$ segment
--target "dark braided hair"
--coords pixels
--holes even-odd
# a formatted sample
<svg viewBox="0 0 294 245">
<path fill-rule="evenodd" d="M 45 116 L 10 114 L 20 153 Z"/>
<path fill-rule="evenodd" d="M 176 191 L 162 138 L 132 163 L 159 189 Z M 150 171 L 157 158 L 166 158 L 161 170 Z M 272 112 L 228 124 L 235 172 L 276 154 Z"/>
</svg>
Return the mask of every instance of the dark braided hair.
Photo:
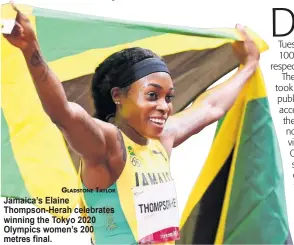
<svg viewBox="0 0 294 245">
<path fill-rule="evenodd" d="M 95 73 L 93 77 L 92 84 L 92 95 L 94 102 L 95 112 L 94 117 L 95 117 L 103 121 L 107 122 L 110 115 L 114 115 L 116 110 L 116 106 L 111 96 L 111 89 L 115 87 L 119 87 L 119 84 L 117 84 L 117 78 L 121 76 L 124 71 L 128 69 L 135 64 L 145 59 L 150 58 L 156 58 L 163 59 L 151 51 L 146 49 L 136 47 L 122 50 L 113 54 L 107 58 L 96 68 Z M 130 86 L 129 86 L 122 89 L 123 92 L 127 93 Z"/>
</svg>

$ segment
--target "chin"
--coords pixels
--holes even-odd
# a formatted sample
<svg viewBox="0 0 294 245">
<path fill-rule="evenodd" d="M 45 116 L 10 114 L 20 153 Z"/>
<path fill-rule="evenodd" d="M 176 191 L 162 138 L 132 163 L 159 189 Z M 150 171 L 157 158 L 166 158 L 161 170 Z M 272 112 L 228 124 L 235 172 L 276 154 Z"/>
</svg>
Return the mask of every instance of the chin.
<svg viewBox="0 0 294 245">
<path fill-rule="evenodd" d="M 164 128 L 165 124 L 156 124 L 149 121 L 145 125 L 143 135 L 148 138 L 152 139 L 156 139 L 157 140 L 161 137 L 164 130 Z"/>
<path fill-rule="evenodd" d="M 147 138 L 155 140 L 159 140 L 161 135 L 159 134 L 157 135 L 153 135 L 147 136 Z"/>
<path fill-rule="evenodd" d="M 161 137 L 163 132 L 163 127 L 162 129 L 152 130 L 146 130 L 144 135 L 146 135 L 144 136 L 151 139 L 155 139 L 157 140 Z"/>
</svg>

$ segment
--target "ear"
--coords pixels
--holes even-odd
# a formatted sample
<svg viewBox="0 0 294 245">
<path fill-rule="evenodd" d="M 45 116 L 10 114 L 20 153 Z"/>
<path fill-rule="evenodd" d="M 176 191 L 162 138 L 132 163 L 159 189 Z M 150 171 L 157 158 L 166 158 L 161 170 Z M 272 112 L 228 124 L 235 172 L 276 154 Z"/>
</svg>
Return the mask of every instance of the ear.
<svg viewBox="0 0 294 245">
<path fill-rule="evenodd" d="M 122 96 L 121 89 L 117 87 L 115 87 L 111 89 L 111 96 L 113 100 L 114 103 L 116 104 L 120 104 L 121 102 Z"/>
</svg>

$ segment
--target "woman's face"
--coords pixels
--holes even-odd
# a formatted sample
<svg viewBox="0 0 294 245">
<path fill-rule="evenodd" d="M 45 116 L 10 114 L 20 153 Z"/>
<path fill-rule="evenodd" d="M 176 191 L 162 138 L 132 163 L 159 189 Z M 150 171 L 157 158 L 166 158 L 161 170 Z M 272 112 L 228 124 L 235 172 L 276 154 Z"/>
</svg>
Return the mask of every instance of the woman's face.
<svg viewBox="0 0 294 245">
<path fill-rule="evenodd" d="M 141 135 L 150 138 L 158 138 L 162 132 L 167 119 L 172 114 L 172 99 L 174 96 L 174 89 L 172 80 L 169 74 L 162 72 L 158 72 L 149 75 L 133 83 L 130 88 L 127 95 L 122 100 L 121 115 L 127 122 L 134 129 Z"/>
</svg>

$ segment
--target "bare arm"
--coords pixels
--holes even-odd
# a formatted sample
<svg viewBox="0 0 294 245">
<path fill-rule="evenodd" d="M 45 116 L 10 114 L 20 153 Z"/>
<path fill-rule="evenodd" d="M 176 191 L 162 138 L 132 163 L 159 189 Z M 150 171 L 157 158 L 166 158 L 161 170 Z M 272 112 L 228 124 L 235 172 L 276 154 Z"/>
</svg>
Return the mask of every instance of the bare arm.
<svg viewBox="0 0 294 245">
<path fill-rule="evenodd" d="M 26 63 L 31 75 L 36 89 L 41 101 L 43 107 L 45 111 L 54 123 L 59 125 L 66 124 L 65 120 L 69 120 L 70 114 L 70 105 L 67 100 L 63 87 L 60 81 L 50 69 L 41 54 L 39 46 L 36 40 L 32 41 L 34 42 L 28 44 L 25 49 L 22 50 Z"/>
<path fill-rule="evenodd" d="M 92 118 L 83 108 L 76 104 L 68 102 L 62 85 L 60 81 L 50 69 L 42 56 L 37 40 L 28 19 L 14 6 L 13 6 L 17 13 L 16 24 L 11 35 L 5 35 L 5 38 L 13 45 L 17 47 L 22 51 L 35 86 L 45 112 L 46 112 L 52 121 L 59 127 L 74 150 L 86 159 L 91 161 L 100 162 L 104 160 L 107 146 L 106 139 L 111 140 L 116 140 L 116 135 L 117 133 L 114 127 L 103 122 Z"/>
<path fill-rule="evenodd" d="M 259 58 L 259 52 L 256 46 L 242 27 L 238 27 L 239 30 L 244 38 L 244 42 L 235 44 L 234 49 L 240 60 L 241 64 L 244 64 L 233 76 L 223 83 L 205 92 L 187 109 L 171 117 L 167 123 L 166 128 L 166 133 L 164 133 L 162 139 L 163 143 L 169 142 L 169 149 L 177 146 L 193 135 L 197 133 L 210 124 L 220 119 L 232 106 L 246 82 L 253 74 L 258 66 Z"/>
</svg>

